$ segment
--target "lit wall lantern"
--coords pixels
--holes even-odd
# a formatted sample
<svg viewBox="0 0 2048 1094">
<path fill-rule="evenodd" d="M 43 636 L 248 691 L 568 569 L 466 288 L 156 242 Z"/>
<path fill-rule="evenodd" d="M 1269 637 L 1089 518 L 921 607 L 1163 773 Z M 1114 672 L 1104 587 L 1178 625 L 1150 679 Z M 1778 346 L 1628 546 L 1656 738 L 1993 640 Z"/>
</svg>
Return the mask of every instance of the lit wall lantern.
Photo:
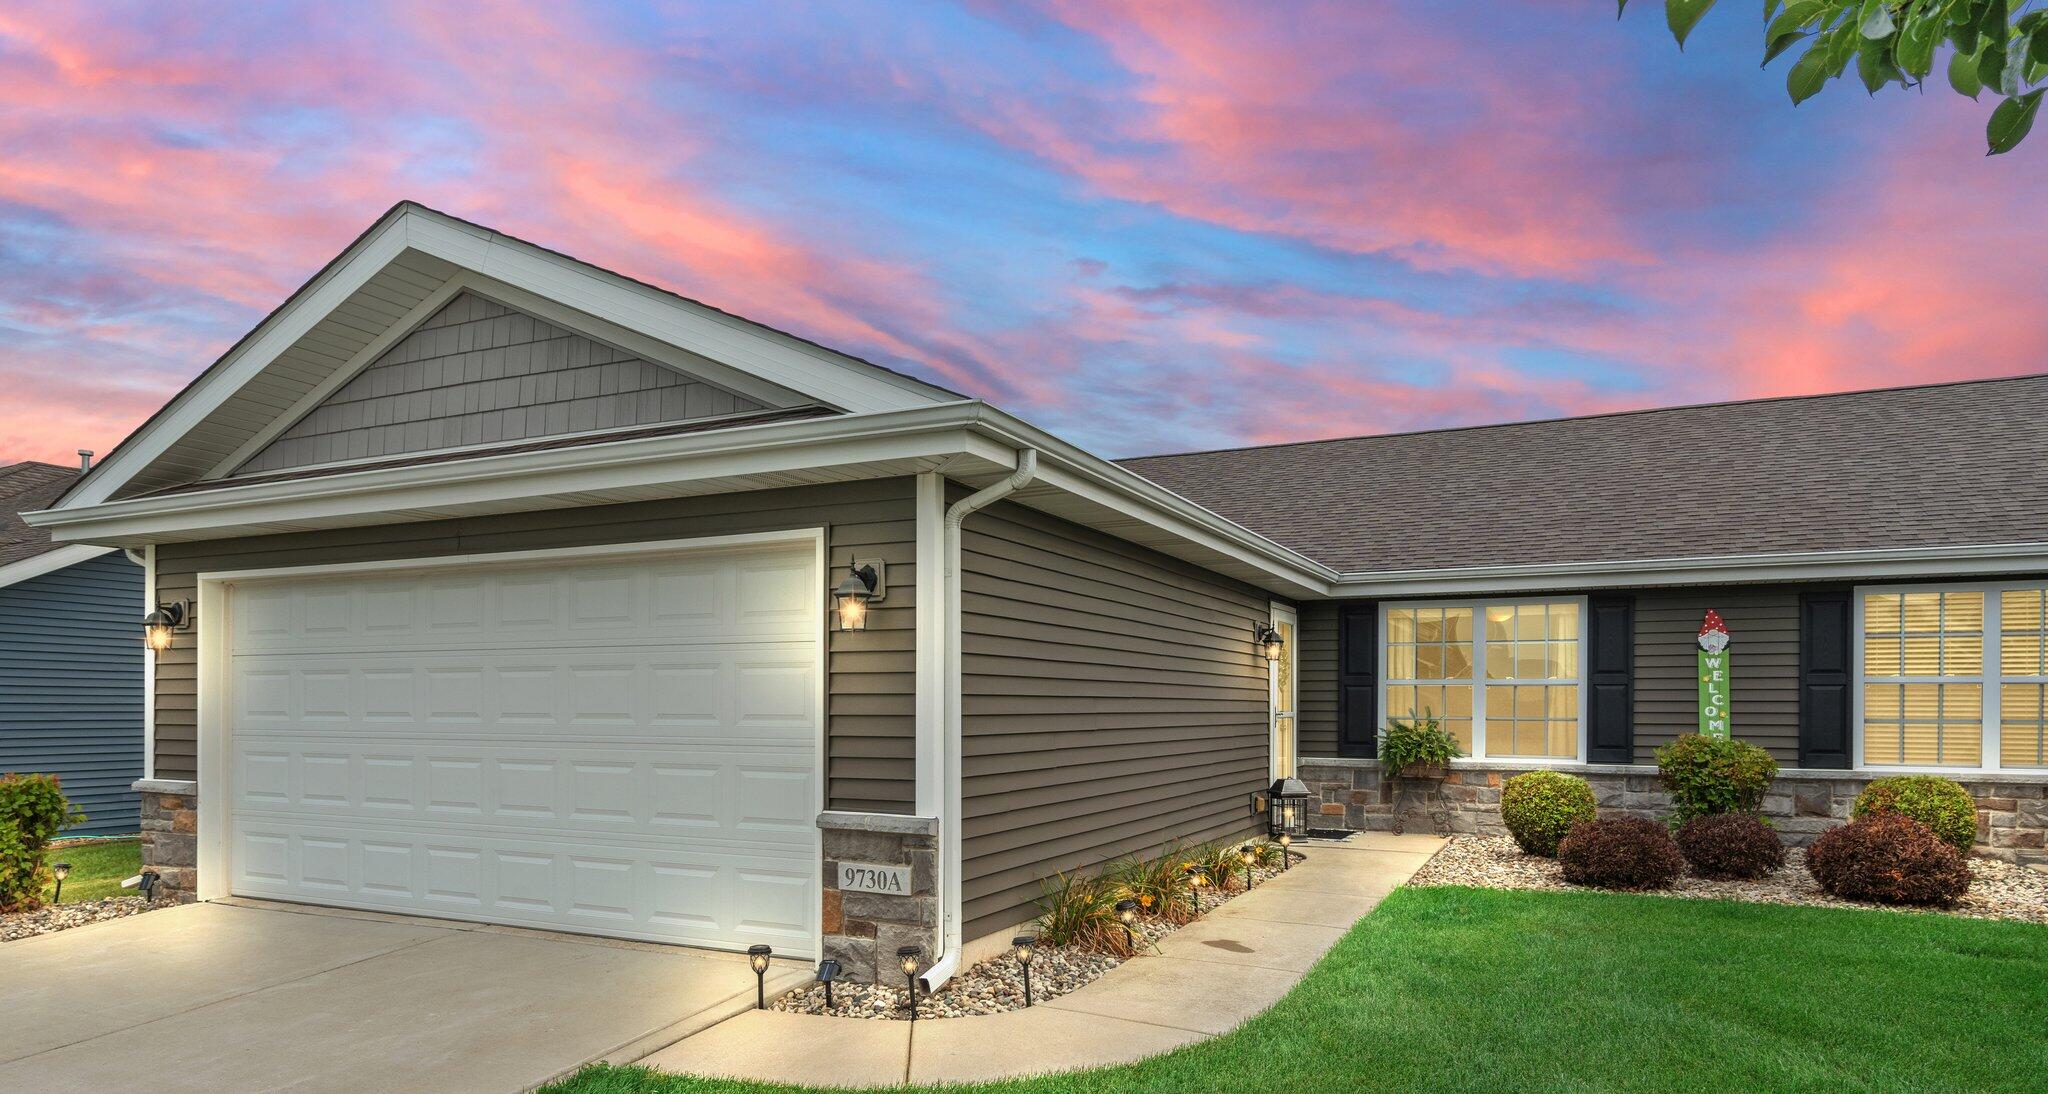
<svg viewBox="0 0 2048 1094">
<path fill-rule="evenodd" d="M 171 648 L 176 633 L 189 630 L 194 619 L 190 600 L 180 600 L 159 606 L 147 615 L 143 621 L 145 642 L 152 651 L 161 653 Z"/>
<path fill-rule="evenodd" d="M 1276 780 L 1268 790 L 1269 835 L 1273 838 L 1298 838 L 1306 835 L 1306 823 L 1311 795 L 1305 784 L 1296 778 L 1286 777 Z"/>
<path fill-rule="evenodd" d="M 885 564 L 878 560 L 855 560 L 849 568 L 849 572 L 833 592 L 838 631 L 857 632 L 866 630 L 870 604 L 886 599 L 886 575 Z"/>
<path fill-rule="evenodd" d="M 1261 623 L 1255 626 L 1255 641 L 1266 659 L 1270 662 L 1275 662 L 1280 658 L 1285 639 L 1276 627 L 1266 623 Z"/>
</svg>

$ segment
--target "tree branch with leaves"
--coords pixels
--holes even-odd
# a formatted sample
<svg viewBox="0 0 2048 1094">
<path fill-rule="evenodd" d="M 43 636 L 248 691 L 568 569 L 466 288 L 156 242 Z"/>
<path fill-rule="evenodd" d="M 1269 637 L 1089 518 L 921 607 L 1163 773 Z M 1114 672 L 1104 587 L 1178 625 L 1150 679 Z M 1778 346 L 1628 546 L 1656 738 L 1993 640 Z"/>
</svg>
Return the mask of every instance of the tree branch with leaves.
<svg viewBox="0 0 2048 1094">
<path fill-rule="evenodd" d="M 1818 93 L 1829 81 L 1845 74 L 1853 61 L 1858 77 L 1872 96 L 1893 82 L 1905 88 L 1925 88 L 1941 46 L 1950 47 L 1945 76 L 1953 91 L 1976 100 L 1987 90 L 2002 99 L 1987 123 L 1987 155 L 1999 155 L 2017 146 L 2030 130 L 2048 83 L 2048 10 L 2028 12 L 2035 0 L 1764 0 L 1764 66 L 1803 44 L 1805 48 L 1787 72 L 1787 88 L 1795 106 Z M 1666 0 L 1666 21 L 1680 48 L 1716 0 Z M 1618 0 L 1618 15 L 1629 1 Z"/>
</svg>

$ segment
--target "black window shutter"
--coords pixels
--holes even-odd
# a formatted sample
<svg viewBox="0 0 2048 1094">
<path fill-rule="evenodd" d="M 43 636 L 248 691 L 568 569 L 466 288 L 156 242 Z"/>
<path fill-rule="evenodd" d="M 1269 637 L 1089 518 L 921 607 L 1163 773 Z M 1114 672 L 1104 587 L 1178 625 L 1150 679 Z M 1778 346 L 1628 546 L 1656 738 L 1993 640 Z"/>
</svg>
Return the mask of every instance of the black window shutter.
<svg viewBox="0 0 2048 1094">
<path fill-rule="evenodd" d="M 1803 768 L 1847 769 L 1852 766 L 1850 723 L 1852 675 L 1851 594 L 1846 589 L 1803 593 L 1800 602 L 1801 641 L 1799 655 L 1799 765 Z"/>
<path fill-rule="evenodd" d="M 1633 619 L 1634 597 L 1630 595 L 1599 595 L 1589 599 L 1588 640 L 1588 760 L 1593 763 L 1625 764 L 1633 762 Z"/>
<path fill-rule="evenodd" d="M 1339 608 L 1339 643 L 1338 752 L 1341 757 L 1376 757 L 1378 732 L 1377 715 L 1378 658 L 1377 641 L 1377 606 L 1375 602 L 1345 602 Z"/>
</svg>

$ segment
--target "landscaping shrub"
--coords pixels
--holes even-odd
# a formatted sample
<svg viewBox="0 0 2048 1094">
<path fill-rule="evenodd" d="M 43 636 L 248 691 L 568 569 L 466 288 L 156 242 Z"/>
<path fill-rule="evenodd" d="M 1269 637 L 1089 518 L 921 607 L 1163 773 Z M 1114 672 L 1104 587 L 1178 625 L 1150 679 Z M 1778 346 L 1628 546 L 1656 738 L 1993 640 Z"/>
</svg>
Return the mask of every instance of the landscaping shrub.
<svg viewBox="0 0 2048 1094">
<path fill-rule="evenodd" d="M 1595 796 L 1589 784 L 1582 778 L 1554 771 L 1537 770 L 1514 776 L 1503 782 L 1499 811 L 1510 834 L 1526 853 L 1550 857 L 1556 856 L 1558 843 L 1577 822 L 1594 819 L 1597 814 Z"/>
<path fill-rule="evenodd" d="M 1267 840 L 1261 840 L 1254 843 L 1256 865 L 1261 869 L 1275 869 L 1285 865 L 1285 852 L 1278 843 Z"/>
<path fill-rule="evenodd" d="M 1190 856 L 1193 862 L 1207 871 L 1211 884 L 1219 891 L 1243 889 L 1245 884 L 1245 868 L 1238 849 L 1242 844 L 1232 842 L 1203 846 Z"/>
<path fill-rule="evenodd" d="M 62 792 L 59 778 L 45 774 L 0 774 L 0 913 L 32 910 L 42 905 L 41 891 L 51 880 L 45 861 L 48 844 L 63 828 L 85 821 L 85 814 L 74 811 Z"/>
<path fill-rule="evenodd" d="M 1684 872 L 1685 862 L 1665 825 L 1644 818 L 1624 816 L 1581 821 L 1558 843 L 1557 856 L 1567 882 L 1610 889 L 1639 890 L 1665 888 Z"/>
<path fill-rule="evenodd" d="M 1680 826 L 1694 817 L 1725 813 L 1757 813 L 1779 767 L 1766 750 L 1744 741 L 1686 733 L 1656 752 L 1662 786 L 1672 795 L 1674 807 L 1673 826 Z"/>
<path fill-rule="evenodd" d="M 1157 857 L 1128 856 L 1111 865 L 1107 873 L 1118 891 L 1118 897 L 1137 900 L 1144 914 L 1161 916 L 1175 923 L 1186 922 L 1189 917 L 1188 878 L 1183 867 L 1188 857 L 1179 843 L 1172 843 Z"/>
<path fill-rule="evenodd" d="M 1380 739 L 1378 753 L 1384 773 L 1389 777 L 1397 777 L 1409 769 L 1441 766 L 1462 755 L 1456 739 L 1441 728 L 1438 718 L 1426 712 L 1422 717 L 1408 720 L 1390 719 Z"/>
<path fill-rule="evenodd" d="M 1967 854 L 1975 841 L 1977 818 L 1974 799 L 1962 785 L 1948 778 L 1929 775 L 1909 775 L 1882 778 L 1872 781 L 1856 798 L 1851 811 L 1852 819 L 1896 813 L 1910 817 L 1928 828 L 1939 838 L 1960 852 Z"/>
<path fill-rule="evenodd" d="M 1695 817 L 1684 824 L 1676 833 L 1676 841 L 1683 856 L 1698 876 L 1716 879 L 1759 879 L 1784 866 L 1785 850 L 1777 832 L 1756 815 L 1744 813 L 1724 813 Z"/>
<path fill-rule="evenodd" d="M 1961 853 L 1920 822 L 1901 812 L 1867 816 L 1825 832 L 1807 852 L 1807 867 L 1823 890 L 1841 898 L 1895 904 L 1951 906 L 1967 892 L 1972 877 Z"/>
<path fill-rule="evenodd" d="M 1060 873 L 1042 883 L 1037 936 L 1041 945 L 1056 947 L 1079 947 L 1126 955 L 1130 948 L 1114 907 L 1121 896 L 1120 891 L 1111 879 L 1073 873 Z"/>
</svg>

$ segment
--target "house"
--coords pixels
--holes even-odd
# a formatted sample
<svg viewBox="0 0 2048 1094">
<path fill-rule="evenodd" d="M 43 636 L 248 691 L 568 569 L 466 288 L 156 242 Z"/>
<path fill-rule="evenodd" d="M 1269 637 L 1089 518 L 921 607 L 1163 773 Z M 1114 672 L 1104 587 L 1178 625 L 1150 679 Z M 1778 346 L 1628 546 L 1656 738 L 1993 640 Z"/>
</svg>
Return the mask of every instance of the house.
<svg viewBox="0 0 2048 1094">
<path fill-rule="evenodd" d="M 1447 787 L 1462 827 L 1487 827 L 1502 774 L 1545 764 L 1588 774 L 1612 806 L 1653 808 L 1652 749 L 1695 721 L 1692 638 L 1708 607 L 1733 631 L 1733 723 L 1789 769 L 1769 806 L 1796 835 L 1841 814 L 1845 794 L 1883 770 L 1946 770 L 1978 792 L 1994 852 L 2038 859 L 2043 825 L 2042 594 L 2048 572 L 2047 380 L 2035 378 L 1110 462 L 978 401 L 409 202 L 393 209 L 34 521 L 62 542 L 127 548 L 144 557 L 158 617 L 153 736 L 144 780 L 148 861 L 182 897 L 251 896 L 838 960 L 855 976 L 886 975 L 906 947 L 934 985 L 1032 917 L 1041 879 L 1170 841 L 1236 838 L 1263 825 L 1257 796 L 1277 775 L 1298 774 L 1318 789 L 1324 828 L 1391 824 L 1371 755 L 1381 720 L 1425 708 L 1443 715 L 1471 752 Z"/>
<path fill-rule="evenodd" d="M 144 663 L 136 622 L 143 600 L 143 569 L 118 550 L 107 546 L 55 544 L 47 531 L 27 525 L 18 514 L 45 508 L 80 478 L 76 470 L 33 461 L 0 466 L 0 771 L 45 773 L 59 776 L 69 800 L 89 818 L 64 836 L 133 834 L 139 826 L 138 796 L 131 786 L 142 771 Z"/>
</svg>

